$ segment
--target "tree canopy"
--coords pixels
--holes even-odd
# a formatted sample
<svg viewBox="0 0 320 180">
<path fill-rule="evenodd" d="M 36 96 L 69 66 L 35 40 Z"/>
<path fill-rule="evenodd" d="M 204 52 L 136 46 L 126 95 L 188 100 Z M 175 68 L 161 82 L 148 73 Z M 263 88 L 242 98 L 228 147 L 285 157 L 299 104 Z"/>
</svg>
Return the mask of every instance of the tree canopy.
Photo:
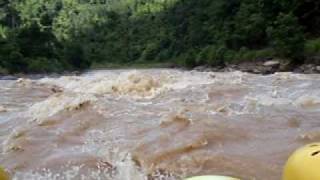
<svg viewBox="0 0 320 180">
<path fill-rule="evenodd" d="M 7 69 L 10 73 L 21 72 L 47 72 L 89 68 L 91 63 L 165 62 L 173 62 L 182 63 L 188 66 L 194 66 L 203 64 L 220 65 L 229 61 L 240 60 L 253 60 L 261 56 L 274 56 L 299 61 L 303 60 L 305 55 L 304 48 L 306 39 L 314 39 L 320 36 L 320 2 L 316 0 L 179 0 L 0 0 L 0 67 Z M 250 52 L 259 52 L 249 56 Z"/>
</svg>

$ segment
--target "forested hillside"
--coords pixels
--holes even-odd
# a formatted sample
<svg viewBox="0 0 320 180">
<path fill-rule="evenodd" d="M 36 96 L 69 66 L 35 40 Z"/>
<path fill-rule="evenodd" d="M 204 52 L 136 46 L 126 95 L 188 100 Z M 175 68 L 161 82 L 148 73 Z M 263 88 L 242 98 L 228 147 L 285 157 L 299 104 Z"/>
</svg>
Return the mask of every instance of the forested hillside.
<svg viewBox="0 0 320 180">
<path fill-rule="evenodd" d="M 92 63 L 102 63 L 163 62 L 171 62 L 191 66 L 206 64 L 211 65 L 222 65 L 227 62 L 253 60 L 261 58 L 276 57 L 287 59 L 300 63 L 307 57 L 316 55 L 320 53 L 320 1 L 316 0 L 0 0 L 0 71 L 12 73 L 21 72 L 47 72 L 89 68 Z"/>
</svg>

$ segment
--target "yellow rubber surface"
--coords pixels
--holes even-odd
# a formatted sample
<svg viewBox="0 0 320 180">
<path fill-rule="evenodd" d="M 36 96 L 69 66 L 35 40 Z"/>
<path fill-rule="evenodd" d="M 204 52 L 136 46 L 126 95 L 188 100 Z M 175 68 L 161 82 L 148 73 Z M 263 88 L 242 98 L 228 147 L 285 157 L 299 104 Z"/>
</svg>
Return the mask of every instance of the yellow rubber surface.
<svg viewBox="0 0 320 180">
<path fill-rule="evenodd" d="M 305 146 L 301 148 L 294 152 L 292 156 L 289 159 L 284 169 L 283 178 L 283 180 L 320 180 L 320 143 L 314 143 Z"/>
<path fill-rule="evenodd" d="M 4 171 L 4 169 L 0 167 L 0 180 L 9 180 L 10 179 L 8 174 Z"/>
</svg>

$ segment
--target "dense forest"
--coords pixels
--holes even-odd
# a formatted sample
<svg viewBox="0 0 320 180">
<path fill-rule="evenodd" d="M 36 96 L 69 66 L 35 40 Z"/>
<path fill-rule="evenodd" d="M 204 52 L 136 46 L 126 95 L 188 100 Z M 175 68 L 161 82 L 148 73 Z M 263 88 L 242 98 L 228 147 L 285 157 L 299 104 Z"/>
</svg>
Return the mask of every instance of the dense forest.
<svg viewBox="0 0 320 180">
<path fill-rule="evenodd" d="M 297 63 L 301 63 L 309 56 L 320 55 L 320 0 L 314 0 L 0 0 L 0 72 L 14 73 L 21 72 L 50 72 L 89 68 L 93 64 L 116 63 L 122 64 L 138 62 L 170 62 L 192 67 L 205 64 L 211 66 L 222 65 L 228 62 L 254 60 L 261 58 L 277 57 L 290 60 Z"/>
</svg>

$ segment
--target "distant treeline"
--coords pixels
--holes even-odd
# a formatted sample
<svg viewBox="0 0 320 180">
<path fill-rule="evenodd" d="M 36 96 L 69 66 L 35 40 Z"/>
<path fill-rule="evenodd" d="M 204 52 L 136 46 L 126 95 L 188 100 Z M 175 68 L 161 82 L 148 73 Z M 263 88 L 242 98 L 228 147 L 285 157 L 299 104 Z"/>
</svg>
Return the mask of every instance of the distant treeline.
<svg viewBox="0 0 320 180">
<path fill-rule="evenodd" d="M 48 72 L 90 68 L 91 63 L 116 63 L 120 64 L 140 62 L 172 62 L 192 67 L 205 64 L 214 66 L 236 61 L 255 60 L 261 58 L 277 57 L 291 60 L 298 63 L 302 62 L 307 56 L 320 54 L 320 1 L 316 0 L 0 0 L 0 72 L 16 73 L 21 72 Z"/>
</svg>

